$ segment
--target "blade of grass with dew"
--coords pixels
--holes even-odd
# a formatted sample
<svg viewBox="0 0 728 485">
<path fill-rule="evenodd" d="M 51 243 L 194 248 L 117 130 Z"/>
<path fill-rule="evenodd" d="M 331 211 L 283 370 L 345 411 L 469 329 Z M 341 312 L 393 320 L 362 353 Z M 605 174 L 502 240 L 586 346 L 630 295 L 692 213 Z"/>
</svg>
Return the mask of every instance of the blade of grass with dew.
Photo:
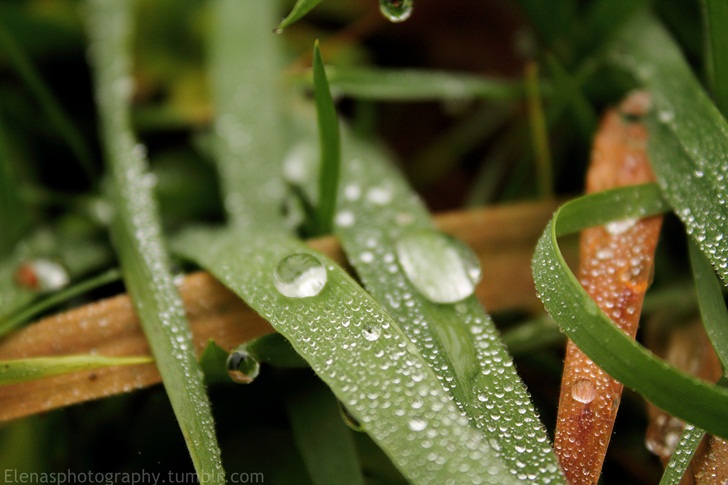
<svg viewBox="0 0 728 485">
<path fill-rule="evenodd" d="M 665 211 L 669 208 L 654 184 L 608 191 L 580 198 L 566 204 L 556 212 L 539 241 L 533 258 L 533 272 L 537 290 L 548 312 L 572 341 L 606 372 L 659 407 L 679 418 L 702 427 L 719 436 L 728 436 L 728 391 L 682 373 L 655 356 L 616 327 L 583 289 L 563 258 L 558 247 L 557 237 L 612 220 L 654 215 Z"/>
<path fill-rule="evenodd" d="M 329 67 L 326 71 L 333 94 L 379 101 L 415 102 L 432 100 L 487 99 L 520 99 L 524 97 L 523 85 L 519 82 L 503 81 L 461 73 L 408 69 L 337 68 Z M 300 81 L 310 85 L 312 79 L 309 75 L 296 78 Z"/>
<path fill-rule="evenodd" d="M 256 230 L 282 227 L 283 216 L 280 209 L 285 188 L 279 178 L 283 143 L 280 104 L 284 98 L 280 85 L 280 58 L 279 37 L 272 34 L 269 27 L 277 20 L 278 2 L 271 0 L 214 0 L 213 7 L 214 26 L 209 48 L 212 95 L 216 113 L 215 126 L 217 159 L 225 208 L 234 223 Z"/>
<path fill-rule="evenodd" d="M 97 355 L 73 355 L 68 356 L 40 357 L 0 361 L 0 385 L 14 384 L 54 376 L 86 370 L 91 370 L 104 367 L 146 364 L 154 362 L 151 357 L 144 356 L 112 357 Z"/>
<path fill-rule="evenodd" d="M 203 228 L 186 230 L 173 244 L 177 253 L 207 269 L 271 323 L 283 335 L 346 406 L 402 472 L 415 483 L 442 483 L 448 480 L 469 484 L 476 476 L 488 483 L 509 482 L 509 474 L 486 440 L 466 422 L 421 355 L 387 313 L 340 268 L 322 255 L 315 253 L 302 242 L 277 232 L 249 234 L 235 228 L 219 231 Z M 290 264 L 284 259 L 292 255 L 298 255 L 314 263 L 312 276 L 323 286 L 317 294 L 307 297 L 287 297 L 274 283 L 277 267 L 279 274 Z"/>
<path fill-rule="evenodd" d="M 312 482 L 316 485 L 343 484 L 364 485 L 365 481 L 361 471 L 351 430 L 342 421 L 338 404 L 327 388 L 319 382 L 311 384 L 305 381 L 308 386 L 289 389 L 286 398 L 286 408 L 294 436 Z"/>
<path fill-rule="evenodd" d="M 473 426 L 481 430 L 498 450 L 512 474 L 523 480 L 536 476 L 543 480 L 561 481 L 561 474 L 545 430 L 540 423 L 523 384 L 516 372 L 491 320 L 474 297 L 463 294 L 458 303 L 444 304 L 428 299 L 408 277 L 398 261 L 398 241 L 409 236 L 424 234 L 441 241 L 427 210 L 383 152 L 369 143 L 354 138 L 344 131 L 342 176 L 335 230 L 351 264 L 372 295 L 396 320 L 399 326 L 417 347 Z M 439 258 L 422 255 L 435 268 L 432 276 L 439 279 L 455 274 L 467 279 L 465 268 L 449 266 Z M 474 286 L 474 281 L 446 280 L 460 288 Z M 301 181 L 309 192 L 314 190 L 315 181 L 310 177 Z M 311 124 L 301 120 L 302 134 Z M 464 249 L 453 241 L 455 253 Z M 303 164 L 315 164 L 314 157 Z M 477 266 L 469 269 L 478 272 Z"/>
<path fill-rule="evenodd" d="M 716 105 L 724 116 L 728 115 L 728 32 L 725 28 L 728 23 L 728 3 L 722 0 L 701 0 L 705 32 L 705 51 L 706 67 L 708 83 Z"/>
<path fill-rule="evenodd" d="M 611 61 L 617 66 L 629 72 L 650 91 L 653 102 L 653 111 L 646 121 L 650 133 L 649 150 L 658 182 L 689 233 L 708 257 L 725 284 L 728 280 L 728 238 L 723 237 L 728 233 L 728 185 L 725 181 L 728 170 L 728 125 L 700 85 L 672 39 L 662 26 L 654 19 L 645 15 L 637 15 L 620 33 L 610 55 Z"/>
<path fill-rule="evenodd" d="M 318 233 L 315 235 L 322 235 L 331 233 L 336 204 L 339 182 L 341 159 L 341 151 L 338 118 L 332 97 L 330 92 L 325 69 L 318 42 L 317 40 L 314 47 L 313 62 L 314 94 L 319 135 L 319 142 L 321 158 L 318 173 L 318 194 L 315 218 Z"/>
<path fill-rule="evenodd" d="M 278 25 L 275 30 L 275 33 L 281 33 L 288 27 L 302 18 L 320 3 L 322 0 L 298 0 L 290 12 Z"/>
<path fill-rule="evenodd" d="M 163 244 L 159 219 L 142 148 L 134 139 L 130 123 L 131 71 L 130 45 L 132 25 L 131 10 L 132 2 L 124 0 L 88 0 L 87 29 L 91 44 L 90 53 L 95 76 L 96 98 L 101 120 L 101 138 L 105 147 L 115 209 L 111 230 L 127 289 L 131 296 L 192 459 L 198 477 L 203 484 L 221 484 L 225 483 L 211 410 L 204 386 L 202 373 L 195 356 L 191 333 L 182 302 L 169 272 L 168 257 Z"/>
<path fill-rule="evenodd" d="M 688 468 L 693 457 L 697 449 L 705 434 L 704 430 L 688 423 L 682 433 L 666 467 L 662 477 L 660 481 L 660 485 L 678 485 L 682 482 L 683 476 Z"/>
<path fill-rule="evenodd" d="M 96 179 L 97 172 L 93 158 L 81 134 L 46 85 L 28 57 L 12 37 L 0 19 L 0 50 L 4 53 L 12 67 L 37 99 L 49 121 L 64 139 L 74 154 L 79 164 L 91 182 Z"/>
</svg>

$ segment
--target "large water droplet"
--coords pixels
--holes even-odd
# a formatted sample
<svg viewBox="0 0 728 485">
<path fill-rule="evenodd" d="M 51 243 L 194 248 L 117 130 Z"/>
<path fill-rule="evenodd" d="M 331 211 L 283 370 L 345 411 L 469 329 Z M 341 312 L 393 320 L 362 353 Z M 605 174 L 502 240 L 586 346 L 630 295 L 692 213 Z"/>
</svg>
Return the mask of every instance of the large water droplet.
<svg viewBox="0 0 728 485">
<path fill-rule="evenodd" d="M 380 9 L 385 18 L 392 22 L 402 22 L 406 20 L 411 16 L 413 9 L 413 0 L 380 0 Z"/>
<path fill-rule="evenodd" d="M 684 427 L 684 423 L 677 418 L 665 414 L 661 414 L 649 423 L 646 433 L 646 439 L 645 444 L 648 450 L 660 457 L 666 459 L 670 457 L 674 451 Z"/>
<path fill-rule="evenodd" d="M 573 384 L 571 390 L 571 394 L 573 399 L 582 403 L 587 404 L 591 402 L 595 399 L 596 395 L 596 390 L 594 384 L 591 380 L 587 379 L 582 379 Z"/>
<path fill-rule="evenodd" d="M 364 428 L 360 422 L 354 417 L 348 409 L 341 401 L 337 400 L 339 411 L 343 421 L 348 427 L 355 431 L 360 432 L 365 432 Z"/>
<path fill-rule="evenodd" d="M 409 429 L 416 432 L 423 431 L 427 426 L 427 421 L 424 420 L 419 418 L 413 418 L 408 421 L 408 425 Z"/>
<path fill-rule="evenodd" d="M 288 256 L 282 259 L 274 270 L 274 284 L 278 291 L 285 296 L 292 298 L 300 298 L 311 297 L 319 294 L 325 285 L 327 280 L 327 273 L 323 264 L 314 256 L 308 253 L 297 253 Z"/>
<path fill-rule="evenodd" d="M 242 384 L 249 384 L 256 378 L 260 370 L 260 363 L 255 359 L 246 351 L 242 348 L 238 348 L 229 354 L 226 365 L 227 366 L 228 374 L 234 382 Z"/>
<path fill-rule="evenodd" d="M 380 327 L 376 326 L 365 326 L 362 331 L 362 332 L 367 341 L 374 341 L 378 339 L 381 333 Z"/>
<path fill-rule="evenodd" d="M 406 233 L 396 242 L 397 253 L 400 265 L 410 281 L 424 296 L 436 303 L 453 303 L 464 299 L 473 294 L 475 287 L 481 278 L 481 270 L 477 257 L 469 247 L 457 239 L 433 230 L 414 230 Z"/>
<path fill-rule="evenodd" d="M 39 258 L 21 264 L 15 272 L 14 277 L 16 284 L 24 288 L 35 291 L 44 292 L 49 292 L 58 290 L 68 285 L 70 280 L 67 270 L 60 264 L 48 259 Z"/>
</svg>

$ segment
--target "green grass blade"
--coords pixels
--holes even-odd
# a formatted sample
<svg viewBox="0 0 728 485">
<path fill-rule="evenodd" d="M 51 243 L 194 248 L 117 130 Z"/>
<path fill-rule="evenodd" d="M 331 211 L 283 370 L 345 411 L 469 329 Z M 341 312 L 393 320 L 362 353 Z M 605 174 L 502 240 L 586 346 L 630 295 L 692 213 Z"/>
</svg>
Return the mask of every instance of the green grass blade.
<svg viewBox="0 0 728 485">
<path fill-rule="evenodd" d="M 13 384 L 81 371 L 107 367 L 153 363 L 153 358 L 144 356 L 126 357 L 110 357 L 98 355 L 73 355 L 69 356 L 41 357 L 0 361 L 0 385 Z"/>
<path fill-rule="evenodd" d="M 706 51 L 705 56 L 706 62 L 708 83 L 717 107 L 726 117 L 728 113 L 728 32 L 725 27 L 728 23 L 728 3 L 722 0 L 702 0 L 703 12 L 706 40 Z"/>
<path fill-rule="evenodd" d="M 280 209 L 284 194 L 284 186 L 279 178 L 283 144 L 280 107 L 283 97 L 280 88 L 280 65 L 279 38 L 271 33 L 270 28 L 278 19 L 276 0 L 215 0 L 213 4 L 214 22 L 210 47 L 210 75 L 212 94 L 216 115 L 215 125 L 217 161 L 225 207 L 233 223 L 257 230 L 262 228 L 283 227 L 283 217 Z"/>
<path fill-rule="evenodd" d="M 343 271 L 322 255 L 316 254 L 302 242 L 273 233 L 258 233 L 254 238 L 233 229 L 215 232 L 208 229 L 187 230 L 174 245 L 178 253 L 210 271 L 270 322 L 286 338 L 389 456 L 404 475 L 415 483 L 443 483 L 448 480 L 458 483 L 471 483 L 476 476 L 488 483 L 509 483 L 510 475 L 483 437 L 467 423 L 424 359 L 387 313 Z M 274 274 L 284 258 L 301 253 L 310 255 L 321 263 L 326 275 L 326 283 L 317 295 L 304 298 L 286 297 L 275 287 Z"/>
<path fill-rule="evenodd" d="M 5 255 L 10 253 L 15 245 L 19 241 L 27 227 L 30 217 L 27 208 L 21 199 L 18 181 L 9 146 L 2 117 L 0 119 L 0 224 L 3 229 L 0 233 L 0 254 Z"/>
<path fill-rule="evenodd" d="M 549 143 L 548 131 L 542 103 L 539 82 L 538 66 L 533 62 L 526 67 L 526 91 L 528 102 L 529 124 L 536 168 L 537 185 L 540 196 L 545 198 L 553 195 L 553 166 Z"/>
<path fill-rule="evenodd" d="M 561 225 L 573 231 L 604 222 L 603 214 L 595 211 L 594 196 L 586 196 L 566 204 L 557 211 L 538 243 L 533 260 L 533 272 L 537 290 L 547 310 L 570 339 L 595 362 L 610 375 L 669 413 L 721 436 L 728 436 L 728 390 L 706 383 L 676 370 L 624 334 L 599 308 L 583 289 L 563 258 L 558 247 L 557 236 L 567 233 Z M 638 189 L 640 197 L 625 197 L 625 189 L 614 190 L 607 193 L 611 198 L 604 207 L 612 212 L 623 211 L 615 218 L 645 217 L 665 210 L 665 202 L 655 198 L 650 184 L 645 192 Z M 597 194 L 605 201 L 605 193 Z M 635 188 L 631 188 L 633 196 Z"/>
<path fill-rule="evenodd" d="M 285 29 L 305 16 L 309 12 L 319 4 L 322 0 L 298 0 L 288 15 L 280 22 L 275 30 L 276 33 L 282 33 Z"/>
<path fill-rule="evenodd" d="M 462 73 L 408 69 L 337 68 L 329 67 L 327 71 L 330 85 L 334 94 L 369 100 L 413 102 L 433 100 L 490 99 L 519 99 L 525 97 L 522 83 L 491 79 Z"/>
<path fill-rule="evenodd" d="M 91 181 L 95 180 L 97 173 L 93 158 L 81 134 L 46 85 L 28 57 L 12 37 L 0 20 L 0 49 L 10 62 L 10 64 L 37 99 L 49 121 L 64 139 L 74 154 L 84 172 Z"/>
<path fill-rule="evenodd" d="M 314 93 L 319 134 L 319 146 L 321 157 L 319 168 L 318 187 L 318 204 L 316 208 L 317 235 L 327 234 L 331 232 L 335 213 L 341 161 L 341 151 L 338 118 L 327 80 L 326 73 L 318 42 L 317 40 L 314 47 L 313 62 Z"/>
<path fill-rule="evenodd" d="M 679 485 L 702 439 L 705 434 L 704 430 L 688 423 L 683 431 L 666 467 L 663 475 L 660 481 L 660 485 Z"/>
<path fill-rule="evenodd" d="M 381 150 L 344 133 L 342 175 L 342 184 L 339 195 L 336 232 L 351 264 L 374 298 L 397 320 L 398 324 L 427 360 L 444 386 L 453 395 L 458 406 L 471 420 L 472 425 L 482 430 L 495 445 L 513 474 L 524 480 L 534 475 L 546 480 L 560 481 L 560 472 L 546 434 L 537 417 L 522 382 L 518 376 L 490 318 L 473 297 L 455 304 L 440 304 L 429 300 L 415 288 L 397 262 L 397 241 L 405 235 L 420 231 L 432 231 L 434 226 L 426 209 Z M 300 180 L 309 191 L 313 190 L 315 180 Z"/>
<path fill-rule="evenodd" d="M 686 227 L 688 232 L 708 257 L 725 284 L 728 280 L 728 238 L 723 238 L 728 232 L 728 184 L 724 181 L 728 170 L 728 125 L 693 75 L 675 43 L 661 25 L 649 16 L 641 15 L 633 19 L 619 35 L 611 56 L 613 62 L 630 73 L 651 92 L 653 111 L 646 119 L 650 135 L 649 150 L 654 170 L 665 195 Z"/>
<path fill-rule="evenodd" d="M 690 240 L 689 247 L 690 259 L 695 281 L 700 311 L 705 329 L 724 369 L 728 369 L 728 313 L 723 296 L 722 288 L 707 257 L 699 250 L 694 242 Z"/>
<path fill-rule="evenodd" d="M 288 415 L 291 422 L 294 437 L 312 481 L 316 485 L 344 484 L 361 485 L 365 483 L 358 460 L 351 430 L 343 423 L 337 403 L 327 388 L 319 383 L 290 391 L 286 403 Z"/>
<path fill-rule="evenodd" d="M 191 332 L 185 316 L 184 308 L 169 271 L 168 258 L 163 244 L 156 203 L 152 195 L 144 153 L 135 140 L 130 127 L 130 78 L 131 2 L 119 0 L 89 0 L 88 34 L 91 40 L 91 58 L 95 73 L 96 97 L 101 119 L 101 137 L 107 153 L 107 159 L 116 211 L 111 229 L 125 282 L 142 325 L 201 483 L 225 483 L 211 410 L 204 386 L 202 373 L 195 357 Z"/>
</svg>

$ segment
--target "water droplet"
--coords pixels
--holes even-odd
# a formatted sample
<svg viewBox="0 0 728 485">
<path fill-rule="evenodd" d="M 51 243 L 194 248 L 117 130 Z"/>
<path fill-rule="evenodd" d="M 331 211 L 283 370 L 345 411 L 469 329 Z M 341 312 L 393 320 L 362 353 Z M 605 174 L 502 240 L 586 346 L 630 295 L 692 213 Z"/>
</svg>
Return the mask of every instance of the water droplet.
<svg viewBox="0 0 728 485">
<path fill-rule="evenodd" d="M 618 235 L 623 233 L 635 226 L 637 222 L 637 218 L 630 218 L 622 220 L 610 222 L 606 226 L 606 230 L 612 235 Z"/>
<path fill-rule="evenodd" d="M 578 381 L 572 386 L 571 390 L 571 394 L 573 399 L 582 403 L 587 404 L 591 402 L 595 399 L 596 395 L 596 390 L 594 385 L 592 381 L 588 379 L 583 379 Z"/>
<path fill-rule="evenodd" d="M 226 365 L 227 366 L 228 374 L 234 382 L 242 384 L 249 384 L 256 378 L 260 370 L 260 363 L 252 357 L 248 352 L 241 347 L 240 347 L 229 354 Z"/>
<path fill-rule="evenodd" d="M 427 426 L 427 421 L 424 420 L 419 418 L 413 418 L 408 421 L 408 425 L 409 429 L 416 432 L 423 431 Z"/>
<path fill-rule="evenodd" d="M 323 264 L 314 256 L 308 253 L 296 253 L 283 258 L 276 267 L 274 273 L 274 284 L 278 291 L 285 296 L 292 298 L 300 298 L 311 297 L 319 294 L 325 285 L 327 280 L 327 273 Z"/>
<path fill-rule="evenodd" d="M 363 334 L 367 341 L 374 341 L 378 339 L 381 333 L 380 327 L 376 326 L 366 326 L 363 330 Z"/>
<path fill-rule="evenodd" d="M 341 401 L 337 400 L 339 411 L 342 419 L 347 426 L 353 430 L 359 432 L 363 432 L 365 431 L 363 426 L 351 413 L 348 409 Z"/>
<path fill-rule="evenodd" d="M 649 451 L 658 456 L 666 459 L 670 457 L 674 451 L 684 427 L 684 423 L 677 418 L 665 414 L 661 414 L 651 421 L 647 429 L 645 445 Z"/>
<path fill-rule="evenodd" d="M 481 278 L 481 270 L 477 257 L 469 247 L 457 239 L 433 230 L 414 230 L 404 234 L 397 242 L 396 247 L 400 266 L 414 286 L 426 297 L 435 303 L 452 303 L 460 301 L 473 294 L 475 287 Z"/>
<path fill-rule="evenodd" d="M 411 16 L 413 9 L 413 0 L 380 0 L 380 9 L 385 18 L 392 22 L 402 22 L 406 20 Z"/>
<path fill-rule="evenodd" d="M 59 263 L 46 259 L 39 258 L 34 260 L 22 263 L 16 270 L 14 275 L 15 283 L 24 288 L 35 291 L 44 292 L 49 292 L 58 290 L 68 285 L 70 278 L 65 268 Z"/>
<path fill-rule="evenodd" d="M 353 213 L 347 210 L 348 211 L 342 211 L 338 213 L 335 218 L 335 225 L 342 227 L 349 227 L 353 225 L 355 221 L 355 217 Z"/>
</svg>

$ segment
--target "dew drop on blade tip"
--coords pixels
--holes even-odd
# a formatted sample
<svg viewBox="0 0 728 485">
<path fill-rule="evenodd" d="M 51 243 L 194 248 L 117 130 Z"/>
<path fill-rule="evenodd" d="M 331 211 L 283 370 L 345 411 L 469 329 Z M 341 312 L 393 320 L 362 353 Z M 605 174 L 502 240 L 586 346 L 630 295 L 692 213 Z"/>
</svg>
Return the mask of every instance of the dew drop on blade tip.
<svg viewBox="0 0 728 485">
<path fill-rule="evenodd" d="M 390 21 L 396 23 L 405 21 L 412 15 L 413 7 L 413 0 L 380 0 L 380 12 Z"/>
<path fill-rule="evenodd" d="M 327 278 L 327 271 L 323 264 L 314 256 L 308 253 L 296 253 L 285 257 L 278 264 L 274 271 L 274 284 L 276 288 L 282 295 L 292 298 L 302 298 L 311 297 L 319 294 L 326 284 Z"/>
<path fill-rule="evenodd" d="M 254 358 L 243 348 L 239 348 L 231 352 L 228 357 L 226 364 L 228 374 L 233 381 L 240 384 L 248 384 L 254 381 L 260 371 L 260 363 Z"/>
</svg>

